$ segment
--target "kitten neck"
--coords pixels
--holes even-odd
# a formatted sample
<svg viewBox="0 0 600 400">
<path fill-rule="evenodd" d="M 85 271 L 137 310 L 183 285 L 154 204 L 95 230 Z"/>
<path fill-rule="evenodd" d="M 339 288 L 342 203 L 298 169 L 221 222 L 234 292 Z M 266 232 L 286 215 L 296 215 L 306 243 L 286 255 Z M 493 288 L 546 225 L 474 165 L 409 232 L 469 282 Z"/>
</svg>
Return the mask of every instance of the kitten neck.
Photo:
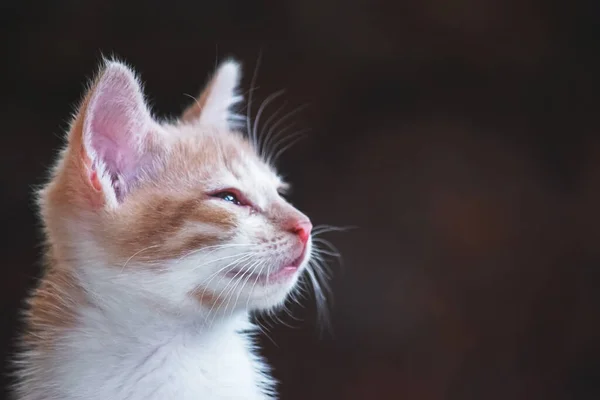
<svg viewBox="0 0 600 400">
<path fill-rule="evenodd" d="M 110 331 L 111 335 L 129 337 L 152 341 L 179 334 L 183 334 L 187 336 L 210 336 L 217 332 L 238 330 L 239 326 L 247 324 L 249 318 L 247 310 L 240 309 L 224 312 L 219 312 L 218 307 L 210 308 L 199 304 L 192 299 L 184 299 L 183 304 L 178 304 L 171 307 L 158 302 L 152 297 L 152 293 L 145 293 L 135 290 L 136 282 L 132 282 L 126 278 L 119 282 L 118 276 L 100 277 L 98 271 L 91 272 L 83 268 L 79 276 L 88 301 L 81 314 L 88 329 L 98 329 L 104 331 Z"/>
</svg>

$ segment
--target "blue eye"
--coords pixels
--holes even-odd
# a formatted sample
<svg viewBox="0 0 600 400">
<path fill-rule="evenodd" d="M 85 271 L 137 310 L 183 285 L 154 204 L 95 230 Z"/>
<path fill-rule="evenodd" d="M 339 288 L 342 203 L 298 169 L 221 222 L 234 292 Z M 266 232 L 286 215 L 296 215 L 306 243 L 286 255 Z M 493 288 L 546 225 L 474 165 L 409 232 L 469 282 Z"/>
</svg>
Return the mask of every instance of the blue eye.
<svg viewBox="0 0 600 400">
<path fill-rule="evenodd" d="M 224 191 L 213 194 L 213 197 L 221 198 L 225 201 L 229 202 L 236 205 L 242 205 L 242 203 L 238 198 L 238 197 L 235 193 L 228 191 Z"/>
</svg>

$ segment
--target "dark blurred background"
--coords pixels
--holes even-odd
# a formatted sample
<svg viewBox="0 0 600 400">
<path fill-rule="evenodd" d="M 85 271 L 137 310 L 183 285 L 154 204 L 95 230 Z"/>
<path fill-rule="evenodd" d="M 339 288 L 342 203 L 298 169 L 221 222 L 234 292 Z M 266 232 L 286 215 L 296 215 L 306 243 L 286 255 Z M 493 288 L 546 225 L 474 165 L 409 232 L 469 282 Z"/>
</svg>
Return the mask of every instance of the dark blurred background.
<svg viewBox="0 0 600 400">
<path fill-rule="evenodd" d="M 319 336 L 313 301 L 292 309 L 302 323 L 288 317 L 269 330 L 272 341 L 263 336 L 264 351 L 281 382 L 281 399 L 297 399 L 600 399 L 600 227 L 600 142 L 598 110 L 600 1 L 564 2 L 521 0 L 429 0 L 167 1 L 4 1 L 0 11 L 2 43 L 0 166 L 2 246 L 0 288 L 2 354 L 8 354 L 17 329 L 17 310 L 39 270 L 39 230 L 32 202 L 32 185 L 41 183 L 88 78 L 95 72 L 101 54 L 114 54 L 134 65 L 142 76 L 155 111 L 162 116 L 178 114 L 205 82 L 217 59 L 235 55 L 245 66 L 243 90 L 247 90 L 260 53 L 255 106 L 279 88 L 288 91 L 266 111 L 269 116 L 286 101 L 288 111 L 308 103 L 309 107 L 293 117 L 299 127 L 312 129 L 308 137 L 285 154 L 280 165 L 296 186 L 292 198 L 317 224 L 356 225 L 358 229 L 325 235 L 343 253 L 343 267 L 334 264 L 332 318 L 333 334 Z"/>
</svg>

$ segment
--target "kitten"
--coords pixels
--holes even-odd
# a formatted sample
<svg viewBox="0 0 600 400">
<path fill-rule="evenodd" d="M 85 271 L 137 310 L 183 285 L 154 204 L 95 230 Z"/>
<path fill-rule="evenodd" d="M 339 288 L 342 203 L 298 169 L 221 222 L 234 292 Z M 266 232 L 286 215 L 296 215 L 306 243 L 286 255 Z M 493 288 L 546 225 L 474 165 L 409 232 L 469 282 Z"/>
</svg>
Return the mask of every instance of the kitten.
<svg viewBox="0 0 600 400">
<path fill-rule="evenodd" d="M 247 313 L 253 310 L 270 310 L 281 305 L 298 284 L 299 275 L 306 269 L 312 254 L 311 220 L 281 197 L 287 185 L 260 153 L 254 135 L 243 136 L 238 130 L 231 108 L 242 99 L 237 92 L 240 70 L 236 61 L 223 62 L 195 102 L 176 121 L 158 122 L 150 113 L 137 77 L 129 67 L 117 61 L 106 61 L 84 98 L 68 132 L 67 141 L 49 181 L 39 193 L 39 204 L 47 241 L 47 271 L 28 303 L 27 326 L 17 364 L 17 399 L 26 400 L 270 399 L 275 398 L 274 383 L 265 364 L 255 353 L 249 334 L 254 328 Z"/>
</svg>

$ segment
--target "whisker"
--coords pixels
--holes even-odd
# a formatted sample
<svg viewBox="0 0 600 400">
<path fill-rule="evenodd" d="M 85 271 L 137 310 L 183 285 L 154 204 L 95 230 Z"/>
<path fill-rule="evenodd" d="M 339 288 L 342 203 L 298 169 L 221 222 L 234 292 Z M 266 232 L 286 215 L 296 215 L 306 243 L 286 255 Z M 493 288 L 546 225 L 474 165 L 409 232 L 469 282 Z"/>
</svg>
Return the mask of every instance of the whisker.
<svg viewBox="0 0 600 400">
<path fill-rule="evenodd" d="M 247 299 L 246 305 L 246 309 L 249 309 L 249 303 L 253 294 L 257 283 L 260 278 L 260 274 L 262 274 L 262 271 L 265 266 L 264 264 L 261 268 L 261 269 L 255 280 L 249 295 Z"/>
<path fill-rule="evenodd" d="M 260 138 L 257 131 L 263 111 L 264 111 L 269 104 L 278 97 L 285 93 L 285 90 L 280 90 L 270 95 L 262 102 L 260 107 L 254 120 L 253 129 L 253 134 L 257 139 L 257 143 L 258 147 L 257 148 L 258 153 L 262 156 L 262 147 Z"/>
<path fill-rule="evenodd" d="M 304 105 L 300 106 L 289 112 L 283 116 L 270 127 L 267 133 L 265 141 L 265 147 L 268 151 L 271 139 L 272 133 L 276 131 L 278 127 L 290 118 L 298 113 L 308 107 L 308 103 Z"/>
<path fill-rule="evenodd" d="M 221 298 L 222 295 L 232 282 L 234 282 L 234 284 L 227 292 L 224 297 L 225 299 L 229 297 L 227 304 L 223 312 L 225 313 L 228 307 L 231 300 L 230 294 L 231 294 L 244 278 L 248 273 L 250 277 L 252 269 L 257 263 L 261 261 L 259 260 L 252 263 L 249 268 L 246 263 L 234 276 L 219 295 L 217 298 Z M 210 325 L 211 327 L 218 315 L 220 309 L 223 304 L 224 300 L 220 303 L 215 312 L 212 320 Z M 242 272 L 243 272 L 241 277 L 237 281 L 236 278 Z M 210 310 L 209 313 L 210 316 Z"/>
<path fill-rule="evenodd" d="M 228 288 L 231 283 L 234 282 L 236 277 L 243 271 L 245 266 L 252 262 L 251 259 L 250 261 L 244 264 L 234 276 L 234 277 L 230 279 L 226 286 L 224 287 L 216 298 L 216 300 L 211 306 L 207 315 L 206 316 L 205 320 L 208 320 L 212 312 L 217 301 L 218 301 Z M 222 304 L 222 302 L 220 302 L 219 306 L 215 312 L 215 317 Z M 213 318 L 210 323 L 209 325 L 211 328 L 215 318 Z M 225 278 L 221 277 L 221 280 Z"/>
<path fill-rule="evenodd" d="M 276 343 L 272 338 L 262 326 L 258 320 L 256 318 L 255 323 L 256 325 L 263 335 L 264 334 L 278 349 L 279 347 Z"/>
<path fill-rule="evenodd" d="M 233 314 L 233 312 L 241 294 L 246 284 L 250 279 L 252 275 L 254 272 L 258 267 L 259 266 L 264 264 L 264 261 L 259 261 L 248 268 L 248 276 L 238 291 L 238 294 L 234 303 L 232 307 L 231 314 Z M 230 300 L 231 301 L 232 296 L 231 296 L 225 308 L 224 313 L 228 309 Z M 238 284 L 232 288 L 232 291 L 236 289 L 239 284 L 239 281 Z M 239 280 L 241 282 L 244 277 L 243 275 Z"/>
<path fill-rule="evenodd" d="M 253 131 L 251 129 L 251 118 L 252 96 L 253 92 L 252 91 L 249 93 L 249 97 L 247 107 L 247 133 L 251 139 L 256 149 L 257 147 L 256 137 L 253 135 Z M 255 86 L 256 80 L 258 75 L 258 71 L 260 64 L 262 56 L 262 51 L 260 51 L 256 61 L 255 68 L 252 79 L 250 84 L 251 88 Z"/>
<path fill-rule="evenodd" d="M 293 329 L 297 328 L 285 322 L 278 314 L 274 312 L 270 312 L 268 315 L 273 321 L 276 324 L 280 324 L 288 328 Z M 289 310 L 283 306 L 281 308 L 283 309 L 286 315 L 289 315 Z"/>
<path fill-rule="evenodd" d="M 313 271 L 318 273 L 323 276 L 326 288 L 329 287 L 329 283 L 325 283 L 332 278 L 332 274 L 323 261 L 316 258 L 314 258 L 311 262 L 311 266 L 313 267 Z"/>
<path fill-rule="evenodd" d="M 341 232 L 358 228 L 355 226 L 349 226 L 341 227 L 329 225 L 316 225 L 312 230 L 312 235 L 315 236 L 328 232 L 337 231 Z"/>
<path fill-rule="evenodd" d="M 129 257 L 123 265 L 121 269 L 121 272 L 122 274 L 125 269 L 125 268 L 130 261 L 135 257 L 141 253 L 147 250 L 154 248 L 159 247 L 159 245 L 154 245 L 142 249 L 133 254 L 131 257 Z"/>
<path fill-rule="evenodd" d="M 315 294 L 316 307 L 318 320 L 321 324 L 320 326 L 324 327 L 328 330 L 331 330 L 331 327 L 329 319 L 329 314 L 327 308 L 326 298 L 320 285 L 315 273 L 312 268 L 312 264 L 308 264 L 310 265 L 306 268 L 306 272 L 310 279 L 310 281 L 313 287 L 313 291 Z"/>
<path fill-rule="evenodd" d="M 320 278 L 320 282 L 322 286 L 325 290 L 330 298 L 330 302 L 332 300 L 333 294 L 329 281 L 328 277 L 330 277 L 328 270 L 325 263 L 321 260 L 316 257 L 311 265 L 315 273 L 317 278 Z"/>
<path fill-rule="evenodd" d="M 230 259 L 236 257 L 246 256 L 250 256 L 255 253 L 251 252 L 245 252 L 243 253 L 242 253 L 226 256 L 216 259 L 210 260 L 206 262 L 196 266 L 194 266 L 193 270 L 197 270 L 206 266 L 207 265 L 220 261 Z M 235 262 L 233 263 L 237 262 L 239 261 L 233 261 Z"/>
<path fill-rule="evenodd" d="M 232 314 L 241 294 L 244 289 L 244 288 L 252 276 L 253 272 L 254 274 L 260 265 L 260 269 L 259 272 L 255 274 L 256 276 L 255 282 L 249 295 L 246 304 L 246 310 L 248 307 L 248 303 L 250 299 L 250 297 L 253 292 L 254 286 L 259 279 L 265 266 L 265 262 L 261 261 L 259 264 L 252 267 L 252 272 L 244 282 L 241 288 L 240 288 L 232 309 Z"/>
<path fill-rule="evenodd" d="M 341 254 L 338 252 L 332 252 L 327 250 L 316 248 L 318 247 L 313 247 L 312 251 L 319 254 L 323 254 L 337 258 L 341 258 Z"/>
<path fill-rule="evenodd" d="M 302 321 L 300 319 L 296 318 L 288 307 L 284 304 L 282 304 L 282 308 L 286 316 L 291 317 L 294 321 L 298 322 Z M 274 317 L 275 316 L 278 323 L 283 325 L 291 329 L 295 329 L 299 328 L 298 326 L 294 326 L 286 322 L 280 317 L 277 314 L 273 313 Z M 293 290 L 289 295 L 293 296 Z"/>
<path fill-rule="evenodd" d="M 331 252 L 336 253 L 338 254 L 341 259 L 341 252 L 329 241 L 325 239 L 316 237 L 317 238 L 312 238 L 312 241 L 317 244 L 321 244 L 327 247 Z M 319 249 L 322 250 L 324 249 Z"/>
<path fill-rule="evenodd" d="M 269 117 L 260 131 L 260 136 L 264 138 L 263 132 L 268 129 L 273 121 L 277 118 L 279 114 L 285 107 L 288 103 L 287 101 L 284 101 L 282 105 Z M 263 150 L 267 150 L 265 146 L 268 139 L 268 136 L 263 139 L 267 139 L 263 142 Z"/>
<path fill-rule="evenodd" d="M 218 274 L 220 273 L 230 266 L 234 266 L 231 268 L 233 268 L 238 265 L 241 261 L 245 261 L 249 258 L 252 257 L 253 253 L 251 252 L 247 252 L 249 253 L 244 253 L 236 255 L 236 256 L 240 256 L 240 258 L 231 262 L 227 266 L 223 267 L 218 270 L 214 272 L 208 277 L 204 279 L 202 283 L 197 286 L 199 286 L 208 285 L 210 282 L 209 278 L 213 277 Z M 212 259 L 211 261 L 196 268 L 200 268 L 207 264 L 212 262 Z"/>
<path fill-rule="evenodd" d="M 270 310 L 267 311 L 262 313 L 263 320 L 266 326 L 267 326 L 272 329 L 273 327 L 273 318 L 271 318 L 271 315 L 272 311 Z"/>
<path fill-rule="evenodd" d="M 295 123 L 292 123 L 281 130 L 278 134 L 273 136 L 273 140 L 274 142 L 271 146 L 270 152 L 266 158 L 266 162 L 269 163 L 274 159 L 274 154 L 278 149 L 281 146 L 287 142 L 291 141 L 293 139 L 305 134 L 307 132 L 311 130 L 309 128 L 296 131 L 286 135 L 283 135 L 287 130 L 295 125 Z"/>
<path fill-rule="evenodd" d="M 216 251 L 227 248 L 236 247 L 243 247 L 252 246 L 252 244 L 224 244 L 222 245 L 214 245 L 192 250 L 179 258 L 177 262 L 181 262 L 184 259 L 193 255 L 211 249 L 209 250 L 213 250 L 207 254 L 211 254 Z"/>
<path fill-rule="evenodd" d="M 252 257 L 252 254 L 247 254 L 232 262 L 226 266 L 213 273 L 200 284 L 199 283 L 198 287 L 204 286 L 204 289 L 200 297 L 203 298 L 210 283 L 218 274 L 228 269 L 225 273 L 228 272 L 237 266 L 241 261 L 245 261 Z"/>
<path fill-rule="evenodd" d="M 290 148 L 301 140 L 306 137 L 305 133 L 311 129 L 305 129 L 305 130 L 297 132 L 293 135 L 294 139 L 289 143 L 278 151 L 275 155 L 272 160 L 273 163 L 276 163 L 281 155 Z"/>
<path fill-rule="evenodd" d="M 276 141 L 283 135 L 296 125 L 297 125 L 297 121 L 292 121 L 291 123 L 282 128 L 276 132 L 275 132 L 273 136 L 269 137 L 270 150 L 269 153 L 271 154 L 265 154 L 265 159 L 267 159 L 266 155 L 270 157 L 276 148 L 278 146 L 271 145 L 272 141 Z M 285 137 L 281 140 L 285 141 Z"/>
<path fill-rule="evenodd" d="M 302 300 L 304 300 L 309 293 L 306 287 L 307 284 L 305 278 L 305 274 L 301 274 L 298 279 L 298 284 L 293 292 L 294 296 L 292 297 L 294 301 L 299 307 L 304 308 L 305 308 L 304 304 L 300 300 Z M 296 295 L 297 296 L 301 297 L 299 301 L 297 298 L 296 300 Z"/>
</svg>

